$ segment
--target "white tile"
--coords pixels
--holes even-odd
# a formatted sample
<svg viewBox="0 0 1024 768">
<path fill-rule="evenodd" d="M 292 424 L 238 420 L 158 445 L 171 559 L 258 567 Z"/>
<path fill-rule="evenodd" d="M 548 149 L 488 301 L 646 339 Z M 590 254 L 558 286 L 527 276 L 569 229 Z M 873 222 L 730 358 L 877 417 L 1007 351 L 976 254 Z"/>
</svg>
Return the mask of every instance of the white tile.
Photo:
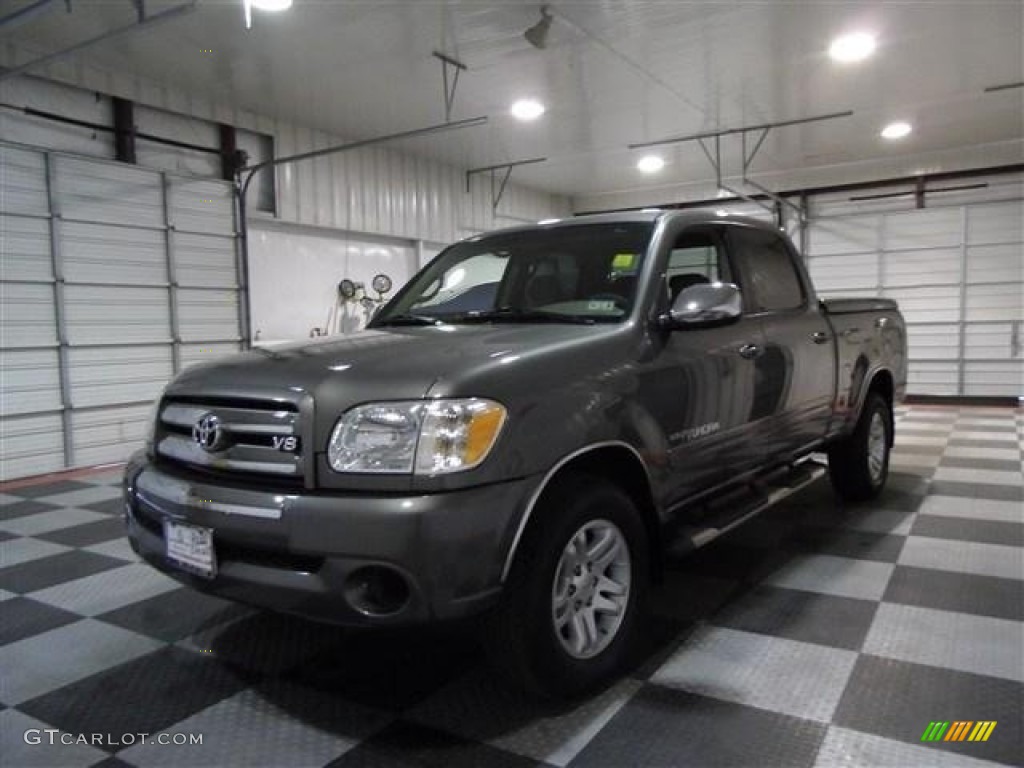
<svg viewBox="0 0 1024 768">
<path fill-rule="evenodd" d="M 253 689 L 245 690 L 211 706 L 159 733 L 153 733 L 147 743 L 134 745 L 118 753 L 118 757 L 142 768 L 166 766 L 226 766 L 230 765 L 272 768 L 283 766 L 322 766 L 336 759 L 386 724 L 388 715 L 346 702 L 338 695 L 282 684 L 269 693 Z M 201 743 L 164 745 L 159 743 L 160 738 L 168 739 L 175 734 L 184 734 L 188 737 L 201 737 Z M 316 710 L 317 718 L 304 718 L 289 704 L 302 703 L 301 711 Z"/>
<path fill-rule="evenodd" d="M 881 600 L 894 567 L 892 564 L 826 555 L 805 555 L 795 557 L 780 569 L 771 574 L 764 580 L 765 584 L 786 588 L 862 599 Z"/>
<path fill-rule="evenodd" d="M 7 494 L 0 493 L 0 508 L 25 501 L 25 499 L 21 497 Z"/>
<path fill-rule="evenodd" d="M 11 593 L 6 590 L 0 589 L 0 602 L 8 600 L 19 596 L 15 593 Z"/>
<path fill-rule="evenodd" d="M 856 652 L 719 627 L 705 626 L 697 629 L 651 678 L 651 682 L 715 698 L 822 722 L 830 722 L 857 658 Z"/>
<path fill-rule="evenodd" d="M 947 423 L 935 421 L 925 421 L 905 419 L 900 422 L 901 427 L 906 430 L 911 430 L 921 432 L 932 432 L 947 435 L 952 431 L 953 427 L 952 422 Z"/>
<path fill-rule="evenodd" d="M 1019 486 L 1024 484 L 1024 475 L 1015 471 L 1004 471 L 940 466 L 933 475 L 933 480 L 977 484 L 1004 485 Z"/>
<path fill-rule="evenodd" d="M 1024 550 L 1017 547 L 916 536 L 910 536 L 905 543 L 898 560 L 898 564 L 915 567 L 1012 579 L 1024 580 Z"/>
<path fill-rule="evenodd" d="M 1024 523 L 1024 505 L 1017 502 L 935 495 L 928 495 L 918 510 L 918 514 L 948 517 L 954 517 L 1016 523 Z"/>
<path fill-rule="evenodd" d="M 1017 461 L 1021 460 L 1021 450 L 1014 448 L 984 448 L 965 446 L 951 445 L 946 448 L 943 455 L 947 457 Z"/>
<path fill-rule="evenodd" d="M 75 768 L 92 765 L 107 757 L 107 753 L 95 747 L 75 742 L 79 734 L 71 734 L 63 731 L 51 734 L 44 731 L 54 730 L 53 725 L 32 718 L 14 709 L 8 709 L 0 713 L 0 742 L 3 746 L 3 765 L 21 768 Z"/>
<path fill-rule="evenodd" d="M 986 427 L 1016 427 L 1017 422 L 1012 415 L 1004 418 L 962 417 L 956 421 L 957 428 L 965 427 L 970 428 L 974 428 L 982 430 Z"/>
<path fill-rule="evenodd" d="M 0 698 L 6 705 L 15 705 L 141 656 L 163 646 L 161 642 L 124 629 L 90 619 L 80 621 L 5 645 L 0 648 L 0 669 L 5 670 L 0 680 Z"/>
<path fill-rule="evenodd" d="M 864 653 L 916 663 L 1024 682 L 1024 624 L 1016 621 L 883 602 L 878 608 L 862 649 Z"/>
<path fill-rule="evenodd" d="M 948 442 L 949 436 L 932 436 L 910 435 L 902 433 L 898 428 L 895 433 L 894 444 L 895 448 L 906 448 L 910 446 L 927 446 L 938 447 L 945 446 Z"/>
<path fill-rule="evenodd" d="M 996 768 L 1005 764 L 974 758 L 942 749 L 911 744 L 836 726 L 830 727 L 816 757 L 815 768 L 858 768 L 862 766 L 886 766 L 894 768 L 917 766 L 932 768 Z"/>
<path fill-rule="evenodd" d="M 955 439 L 962 440 L 975 440 L 1005 442 L 1009 446 L 1020 445 L 1020 441 L 1017 435 L 1012 433 L 991 431 L 974 431 L 957 429 L 955 433 Z"/>
<path fill-rule="evenodd" d="M 105 501 L 121 497 L 122 493 L 121 488 L 117 486 L 108 486 L 104 485 L 75 490 L 49 496 L 39 497 L 37 501 L 57 504 L 70 507 Z"/>
<path fill-rule="evenodd" d="M 890 464 L 917 467 L 921 467 L 933 469 L 937 467 L 942 458 L 942 454 L 935 453 L 931 454 L 914 453 L 914 452 L 894 449 L 890 455 Z"/>
<path fill-rule="evenodd" d="M 67 551 L 71 548 L 51 542 L 32 538 L 17 538 L 0 542 L 0 567 L 7 567 L 27 562 Z"/>
<path fill-rule="evenodd" d="M 0 530 L 22 536 L 31 536 L 63 529 L 108 518 L 108 515 L 90 510 L 71 507 L 52 510 L 38 513 L 0 522 Z"/>
<path fill-rule="evenodd" d="M 133 562 L 140 560 L 139 556 L 133 551 L 127 538 L 119 538 L 82 548 L 85 551 Z"/>
<path fill-rule="evenodd" d="M 69 581 L 28 594 L 31 599 L 85 616 L 96 616 L 180 587 L 180 584 L 151 567 L 141 563 L 133 563 L 85 577 Z"/>
</svg>

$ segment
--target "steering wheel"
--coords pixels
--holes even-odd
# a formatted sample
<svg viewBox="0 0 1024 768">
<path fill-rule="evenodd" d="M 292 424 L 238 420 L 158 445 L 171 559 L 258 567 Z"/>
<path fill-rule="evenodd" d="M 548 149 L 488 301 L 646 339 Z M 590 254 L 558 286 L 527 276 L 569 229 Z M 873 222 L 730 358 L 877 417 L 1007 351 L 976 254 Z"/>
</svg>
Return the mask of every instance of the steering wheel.
<svg viewBox="0 0 1024 768">
<path fill-rule="evenodd" d="M 628 300 L 624 297 L 620 295 L 612 293 L 599 293 L 587 297 L 587 302 L 596 301 L 612 301 L 616 309 L 625 310 L 628 306 Z"/>
</svg>

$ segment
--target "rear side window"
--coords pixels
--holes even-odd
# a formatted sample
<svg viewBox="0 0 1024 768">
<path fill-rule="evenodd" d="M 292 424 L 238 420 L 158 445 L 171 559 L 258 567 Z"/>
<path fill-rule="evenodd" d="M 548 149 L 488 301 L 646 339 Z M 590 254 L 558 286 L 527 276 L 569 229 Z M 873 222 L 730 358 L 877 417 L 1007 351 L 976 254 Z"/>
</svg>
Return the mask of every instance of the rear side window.
<svg viewBox="0 0 1024 768">
<path fill-rule="evenodd" d="M 775 311 L 799 308 L 804 305 L 805 297 L 791 254 L 784 241 L 779 235 L 760 229 L 742 227 L 733 227 L 727 232 L 734 262 L 749 308 L 755 311 Z"/>
</svg>

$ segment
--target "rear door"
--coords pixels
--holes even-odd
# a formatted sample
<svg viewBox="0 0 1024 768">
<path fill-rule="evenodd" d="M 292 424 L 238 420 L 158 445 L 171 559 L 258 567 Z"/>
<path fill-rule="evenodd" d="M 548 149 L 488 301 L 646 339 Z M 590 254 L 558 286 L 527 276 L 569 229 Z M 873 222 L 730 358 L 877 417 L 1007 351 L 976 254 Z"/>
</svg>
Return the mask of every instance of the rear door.
<svg viewBox="0 0 1024 768">
<path fill-rule="evenodd" d="M 766 455 L 776 455 L 797 449 L 820 438 L 825 434 L 831 414 L 835 389 L 835 355 L 830 326 L 819 305 L 804 272 L 797 265 L 797 255 L 783 236 L 770 230 L 744 225 L 727 227 L 726 237 L 733 265 L 744 288 L 745 311 L 758 320 L 763 337 L 763 351 L 755 358 L 757 394 L 750 420 L 763 422 L 764 430 L 759 430 L 759 440 Z"/>
</svg>

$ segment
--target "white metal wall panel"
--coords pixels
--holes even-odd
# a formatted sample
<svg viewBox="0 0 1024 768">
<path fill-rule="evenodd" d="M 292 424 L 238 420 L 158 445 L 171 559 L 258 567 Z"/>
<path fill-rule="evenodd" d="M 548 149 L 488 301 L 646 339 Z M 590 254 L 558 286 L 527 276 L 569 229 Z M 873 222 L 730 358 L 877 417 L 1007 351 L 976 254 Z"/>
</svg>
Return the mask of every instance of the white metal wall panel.
<svg viewBox="0 0 1024 768">
<path fill-rule="evenodd" d="M 58 354 L 56 349 L 28 349 L 24 350 L 4 350 L 0 362 L 3 374 L 0 378 L 0 416 L 59 410 L 61 406 L 61 396 Z"/>
<path fill-rule="evenodd" d="M 1024 317 L 1022 313 L 1022 290 L 1020 284 L 1002 284 L 1000 285 L 968 285 L 966 299 L 966 318 L 967 322 L 984 321 L 1021 321 Z"/>
<path fill-rule="evenodd" d="M 47 192 L 45 157 L 43 153 L 0 144 L 0 212 L 34 215 L 45 215 L 49 211 Z"/>
<path fill-rule="evenodd" d="M 126 165 L 88 160 L 62 155 L 56 157 L 58 211 L 63 218 L 102 223 L 127 224 L 138 227 L 163 228 L 162 197 L 158 174 Z"/>
<path fill-rule="evenodd" d="M 912 361 L 908 371 L 908 392 L 912 394 L 920 394 L 954 396 L 958 394 L 959 362 L 940 363 Z"/>
<path fill-rule="evenodd" d="M 901 213 L 885 214 L 884 243 L 886 250 L 915 249 L 949 246 L 958 246 L 962 240 L 962 229 L 960 208 L 914 210 Z"/>
<path fill-rule="evenodd" d="M 942 323 L 957 322 L 960 318 L 959 295 L 959 286 L 938 286 L 919 288 L 884 288 L 881 295 L 896 300 L 907 322 L 912 324 L 941 322 Z M 911 349 L 911 358 L 916 355 Z"/>
<path fill-rule="evenodd" d="M 50 240 L 49 223 L 47 219 L 21 216 L 0 214 L 0 274 L 4 280 L 15 281 L 47 281 L 53 278 L 52 263 L 50 257 Z"/>
<path fill-rule="evenodd" d="M 19 283 L 3 282 L 0 286 L 0 302 L 3 322 L 0 328 L 0 348 L 6 349 L 55 346 L 57 342 L 55 319 L 55 304 L 53 286 L 45 284 Z"/>
<path fill-rule="evenodd" d="M 991 282 L 996 283 L 1024 283 L 1024 242 L 987 245 L 968 245 L 967 250 L 967 279 L 969 283 Z"/>
<path fill-rule="evenodd" d="M 237 353 L 240 349 L 239 343 L 194 344 L 183 344 L 181 348 L 181 363 L 182 369 L 198 364 L 207 363 L 228 355 Z"/>
<path fill-rule="evenodd" d="M 233 236 L 234 232 L 234 206 L 232 186 L 226 182 L 211 180 L 196 180 L 171 177 L 169 188 L 169 206 L 170 222 L 178 230 L 189 232 Z"/>
<path fill-rule="evenodd" d="M 907 329 L 908 345 L 913 354 L 914 360 L 945 360 L 956 361 L 958 356 L 960 337 L 960 327 L 957 323 L 920 325 L 909 324 Z"/>
<path fill-rule="evenodd" d="M 147 427 L 146 420 L 151 407 L 147 404 L 76 411 L 72 413 L 72 430 L 75 440 L 75 452 L 76 462 L 82 465 L 93 465 L 124 461 L 144 440 Z"/>
<path fill-rule="evenodd" d="M 823 294 L 835 292 L 839 293 L 860 290 L 869 290 L 876 291 L 880 284 L 879 257 L 877 253 L 854 253 L 852 254 L 840 254 L 817 257 L 808 260 L 809 270 L 816 289 Z"/>
<path fill-rule="evenodd" d="M 169 342 L 171 337 L 167 290 L 160 288 L 132 287 L 115 287 L 92 285 L 68 285 L 65 289 L 65 312 L 68 328 L 68 341 L 72 346 L 80 345 L 124 344 L 144 342 Z"/>
<path fill-rule="evenodd" d="M 62 222 L 60 229 L 60 245 L 65 280 L 71 283 L 98 283 L 146 285 L 160 285 L 168 282 L 165 238 L 164 233 L 158 230 L 75 222 Z"/>
<path fill-rule="evenodd" d="M 891 288 L 913 287 L 926 284 L 933 285 L 958 285 L 960 281 L 960 271 L 961 253 L 959 248 L 936 248 L 928 250 L 907 250 L 887 252 L 884 259 L 884 278 L 879 282 Z"/>
<path fill-rule="evenodd" d="M 809 252 L 816 257 L 832 255 L 845 255 L 861 253 L 876 253 L 880 247 L 881 216 L 859 216 L 846 218 L 814 220 L 814 224 L 809 231 Z"/>
<path fill-rule="evenodd" d="M 973 206 L 968 209 L 967 243 L 971 245 L 979 245 L 1003 243 L 1019 244 L 1024 242 L 1024 203 L 1020 199 L 1006 202 Z"/>
<path fill-rule="evenodd" d="M 965 394 L 977 396 L 1005 396 L 1009 393 L 1017 392 L 1019 396 L 1024 396 L 1024 370 L 1018 361 L 994 362 L 981 362 L 967 361 L 965 365 L 964 380 Z"/>
<path fill-rule="evenodd" d="M 240 338 L 238 296 L 237 291 L 221 290 L 204 290 L 183 288 L 177 291 L 180 332 L 182 341 L 220 341 Z"/>
<path fill-rule="evenodd" d="M 990 360 L 1010 360 L 1014 353 L 1013 347 L 1014 335 L 1013 323 L 993 323 L 975 323 L 968 325 L 965 331 L 965 342 L 964 355 L 967 360 L 975 359 Z"/>
<path fill-rule="evenodd" d="M 45 413 L 4 418 L 0 425 L 0 482 L 14 478 L 57 471 L 64 467 L 62 420 L 59 414 Z"/>
<path fill-rule="evenodd" d="M 70 380 L 72 404 L 74 408 L 88 408 L 97 406 L 152 401 L 173 375 L 172 349 L 166 345 L 111 348 L 72 348 L 69 353 Z"/>
</svg>

